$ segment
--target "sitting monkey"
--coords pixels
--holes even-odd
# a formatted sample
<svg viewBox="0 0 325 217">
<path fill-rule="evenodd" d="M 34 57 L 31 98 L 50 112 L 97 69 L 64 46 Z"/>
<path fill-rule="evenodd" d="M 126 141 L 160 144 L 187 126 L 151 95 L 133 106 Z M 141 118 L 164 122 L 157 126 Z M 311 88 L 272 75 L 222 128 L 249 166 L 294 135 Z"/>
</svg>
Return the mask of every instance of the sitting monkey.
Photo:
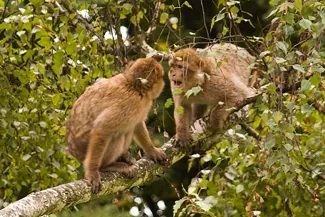
<svg viewBox="0 0 325 217">
<path fill-rule="evenodd" d="M 151 108 L 153 100 L 159 96 L 164 87 L 163 72 L 162 66 L 153 58 L 142 58 L 137 60 L 125 69 L 123 73 L 119 74 L 108 79 L 100 79 L 83 93 L 74 104 L 71 110 L 67 124 L 67 135 L 66 139 L 69 146 L 69 152 L 80 161 L 83 162 L 85 173 L 85 178 L 91 182 L 93 194 L 99 192 L 101 188 L 100 176 L 99 172 L 116 171 L 121 173 L 129 177 L 133 177 L 136 173 L 132 158 L 128 157 L 128 152 L 132 139 L 135 139 L 147 155 L 154 161 L 164 161 L 166 157 L 162 150 L 154 147 L 148 133 L 145 123 L 147 115 Z"/>
<path fill-rule="evenodd" d="M 210 114 L 209 125 L 215 131 L 221 130 L 229 114 L 228 109 L 234 106 L 239 102 L 246 98 L 254 95 L 253 89 L 248 86 L 249 79 L 251 71 L 249 66 L 256 60 L 244 49 L 231 44 L 228 43 L 224 44 L 216 44 L 199 51 L 189 48 L 181 49 L 173 53 L 169 61 L 170 70 L 169 71 L 169 77 L 175 105 L 174 115 L 176 126 L 176 139 L 178 144 L 182 146 L 186 146 L 191 142 L 190 125 L 194 120 L 203 116 L 206 111 L 207 107 L 211 107 Z M 177 111 L 180 106 L 185 110 L 182 114 Z M 196 88 L 194 92 L 192 88 Z"/>
</svg>

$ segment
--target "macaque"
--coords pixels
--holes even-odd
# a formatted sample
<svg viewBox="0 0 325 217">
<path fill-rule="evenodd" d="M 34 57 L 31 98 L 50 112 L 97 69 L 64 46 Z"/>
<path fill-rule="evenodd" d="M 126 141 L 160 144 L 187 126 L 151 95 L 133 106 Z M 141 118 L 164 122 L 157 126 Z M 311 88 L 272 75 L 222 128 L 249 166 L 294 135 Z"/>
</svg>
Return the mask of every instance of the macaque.
<svg viewBox="0 0 325 217">
<path fill-rule="evenodd" d="M 218 44 L 197 51 L 190 48 L 181 49 L 171 55 L 169 62 L 170 69 L 169 76 L 175 106 L 174 117 L 176 125 L 176 140 L 178 145 L 186 147 L 191 142 L 190 124 L 195 120 L 203 116 L 210 107 L 209 124 L 213 131 L 217 132 L 222 129 L 225 122 L 229 114 L 229 109 L 245 98 L 254 95 L 254 91 L 248 85 L 250 74 L 250 64 L 254 62 L 254 58 L 244 49 L 231 44 L 227 43 L 222 45 Z M 179 112 L 179 107 L 183 107 L 183 112 Z"/>
<path fill-rule="evenodd" d="M 67 136 L 66 140 L 69 145 L 69 152 L 81 162 L 83 162 L 85 174 L 85 178 L 92 184 L 92 193 L 98 193 L 101 189 L 100 172 L 106 172 L 110 171 L 119 172 L 128 177 L 133 177 L 136 173 L 134 165 L 135 159 L 127 154 L 133 138 L 149 157 L 156 162 L 163 162 L 167 156 L 161 149 L 154 147 L 145 124 L 145 120 L 154 100 L 159 96 L 164 87 L 163 72 L 162 66 L 153 58 L 140 58 L 128 66 L 123 73 L 119 74 L 108 79 L 103 78 L 87 88 L 74 104 L 71 110 L 67 124 Z"/>
</svg>

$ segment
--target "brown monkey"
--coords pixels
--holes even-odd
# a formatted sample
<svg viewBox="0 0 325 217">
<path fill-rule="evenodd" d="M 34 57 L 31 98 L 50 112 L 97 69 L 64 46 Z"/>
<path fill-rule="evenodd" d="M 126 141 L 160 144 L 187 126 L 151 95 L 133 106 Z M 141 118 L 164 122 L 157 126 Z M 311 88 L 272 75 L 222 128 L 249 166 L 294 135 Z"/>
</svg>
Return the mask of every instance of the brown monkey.
<svg viewBox="0 0 325 217">
<path fill-rule="evenodd" d="M 254 95 L 254 91 L 248 87 L 248 83 L 250 74 L 250 64 L 254 62 L 254 58 L 244 49 L 228 43 L 223 45 L 216 44 L 199 51 L 189 48 L 179 50 L 172 55 L 169 61 L 170 70 L 169 75 L 175 106 L 174 116 L 176 125 L 176 139 L 179 145 L 183 146 L 187 146 L 191 139 L 190 130 L 190 125 L 192 121 L 203 116 L 206 111 L 207 107 L 211 107 L 210 114 L 210 127 L 216 131 L 221 130 L 229 114 L 228 108 L 235 107 L 236 103 L 247 97 Z M 181 114 L 177 111 L 181 105 L 185 111 Z M 192 88 L 197 88 L 194 92 Z"/>
<path fill-rule="evenodd" d="M 134 160 L 127 155 L 132 139 L 135 139 L 147 155 L 154 161 L 164 161 L 166 157 L 162 150 L 154 147 L 148 133 L 148 131 L 144 122 L 151 107 L 153 100 L 159 96 L 164 87 L 163 72 L 162 66 L 153 58 L 141 58 L 131 64 L 120 74 L 108 79 L 101 79 L 87 89 L 74 104 L 71 111 L 67 125 L 67 142 L 69 145 L 69 152 L 84 164 L 85 176 L 92 184 L 92 192 L 96 193 L 101 190 L 100 172 L 114 171 L 119 172 L 129 177 L 133 177 L 136 171 L 133 165 Z"/>
</svg>

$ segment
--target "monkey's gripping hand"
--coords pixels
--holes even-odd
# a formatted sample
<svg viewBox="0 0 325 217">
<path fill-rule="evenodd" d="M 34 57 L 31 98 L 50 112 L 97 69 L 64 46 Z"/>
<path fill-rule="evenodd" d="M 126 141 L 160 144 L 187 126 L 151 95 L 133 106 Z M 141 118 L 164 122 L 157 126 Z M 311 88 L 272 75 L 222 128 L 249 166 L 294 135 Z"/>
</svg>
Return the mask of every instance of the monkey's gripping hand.
<svg viewBox="0 0 325 217">
<path fill-rule="evenodd" d="M 154 148 L 149 151 L 147 151 L 147 153 L 148 157 L 154 161 L 154 162 L 165 163 L 165 162 L 167 158 L 167 157 L 163 150 L 159 148 L 153 147 Z"/>
<path fill-rule="evenodd" d="M 190 145 L 193 140 L 190 134 L 188 133 L 189 134 L 185 133 L 187 134 L 181 133 L 177 133 L 176 136 L 176 143 L 175 143 L 177 147 L 183 148 L 187 150 L 189 149 Z"/>
<path fill-rule="evenodd" d="M 91 190 L 93 194 L 95 194 L 99 192 L 100 192 L 100 191 L 102 187 L 100 176 L 100 175 L 99 171 L 95 171 L 97 170 L 93 171 L 89 173 L 86 172 L 85 174 L 85 178 L 89 181 L 90 181 L 91 185 Z"/>
</svg>

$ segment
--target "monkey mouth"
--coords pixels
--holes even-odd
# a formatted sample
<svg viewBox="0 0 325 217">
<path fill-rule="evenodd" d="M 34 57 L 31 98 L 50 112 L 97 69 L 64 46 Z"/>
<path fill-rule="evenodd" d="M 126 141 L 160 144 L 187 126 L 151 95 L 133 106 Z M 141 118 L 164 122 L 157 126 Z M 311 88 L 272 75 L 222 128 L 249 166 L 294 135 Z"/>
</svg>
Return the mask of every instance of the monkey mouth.
<svg viewBox="0 0 325 217">
<path fill-rule="evenodd" d="M 184 83 L 182 81 L 178 81 L 174 80 L 173 82 L 174 86 L 180 86 Z"/>
</svg>

